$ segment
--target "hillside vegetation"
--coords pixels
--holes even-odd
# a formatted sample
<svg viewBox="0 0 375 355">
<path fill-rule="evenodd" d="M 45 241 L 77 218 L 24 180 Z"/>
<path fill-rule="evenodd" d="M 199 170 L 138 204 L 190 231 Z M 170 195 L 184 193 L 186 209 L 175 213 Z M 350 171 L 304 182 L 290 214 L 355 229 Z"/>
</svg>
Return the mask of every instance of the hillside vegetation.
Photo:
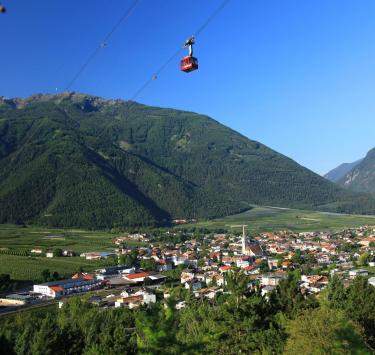
<svg viewBox="0 0 375 355">
<path fill-rule="evenodd" d="M 219 217 L 244 211 L 254 204 L 330 210 L 342 212 L 371 213 L 375 212 L 375 200 L 368 195 L 348 192 L 260 143 L 251 140 L 205 116 L 189 112 L 145 106 L 137 103 L 118 100 L 106 100 L 82 94 L 67 93 L 58 95 L 36 95 L 26 99 L 0 99 L 0 223 L 35 223 L 48 226 L 98 228 L 164 224 L 174 218 L 208 218 Z"/>
</svg>

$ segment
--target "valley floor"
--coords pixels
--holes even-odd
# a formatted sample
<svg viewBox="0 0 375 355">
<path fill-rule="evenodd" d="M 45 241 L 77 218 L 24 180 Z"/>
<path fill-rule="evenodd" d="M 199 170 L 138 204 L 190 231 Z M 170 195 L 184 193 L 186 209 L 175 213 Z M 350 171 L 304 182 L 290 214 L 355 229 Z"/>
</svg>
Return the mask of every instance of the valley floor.
<svg viewBox="0 0 375 355">
<path fill-rule="evenodd" d="M 278 231 L 282 230 L 295 232 L 310 231 L 330 231 L 341 230 L 347 228 L 354 228 L 366 224 L 375 225 L 375 216 L 353 215 L 323 212 L 301 210 L 273 207 L 262 207 L 255 207 L 248 211 L 238 214 L 208 221 L 200 221 L 193 226 L 198 227 L 212 229 L 227 229 L 234 228 L 237 232 L 241 227 L 238 226 L 242 224 L 248 225 L 247 230 L 254 233 Z"/>
</svg>

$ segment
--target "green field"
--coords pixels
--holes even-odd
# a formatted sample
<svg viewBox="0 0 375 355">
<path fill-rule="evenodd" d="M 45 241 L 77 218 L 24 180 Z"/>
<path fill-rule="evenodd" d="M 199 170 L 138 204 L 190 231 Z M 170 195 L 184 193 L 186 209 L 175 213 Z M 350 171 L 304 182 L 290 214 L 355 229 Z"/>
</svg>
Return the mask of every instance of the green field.
<svg viewBox="0 0 375 355">
<path fill-rule="evenodd" d="M 73 274 L 79 271 L 82 266 L 84 271 L 92 271 L 106 265 L 110 262 L 105 260 L 101 261 L 91 261 L 78 257 L 63 257 L 57 258 L 35 257 L 27 257 L 11 255 L 0 255 L 0 274 L 9 274 L 13 280 L 30 281 L 36 282 L 41 281 L 41 274 L 44 269 L 49 269 L 52 274 L 55 270 L 63 277 L 69 277 Z"/>
<path fill-rule="evenodd" d="M 330 231 L 341 230 L 347 228 L 356 227 L 367 224 L 371 225 L 375 225 L 375 216 L 351 215 L 340 214 L 321 212 L 290 209 L 271 207 L 256 207 L 243 213 L 230 216 L 214 220 L 198 222 L 193 226 L 211 229 L 232 229 L 238 231 L 241 227 L 231 227 L 231 226 L 244 224 L 247 225 L 247 231 L 251 232 L 282 231 L 286 230 L 298 232 L 303 231 Z M 186 229 L 194 225 L 187 224 Z"/>
<path fill-rule="evenodd" d="M 10 274 L 12 279 L 26 281 L 24 280 L 39 281 L 41 277 L 41 273 L 44 269 L 48 269 L 52 272 L 57 271 L 60 275 L 68 277 L 82 268 L 86 271 L 94 270 L 114 262 L 112 261 L 89 261 L 82 257 L 71 257 L 47 258 L 43 256 L 38 256 L 34 257 L 26 256 L 33 248 L 40 248 L 44 251 L 57 248 L 71 250 L 77 253 L 100 251 L 113 251 L 116 247 L 111 241 L 118 235 L 104 232 L 78 230 L 48 229 L 40 227 L 31 226 L 25 227 L 10 225 L 0 225 L 0 273 Z"/>
<path fill-rule="evenodd" d="M 113 251 L 114 247 L 112 241 L 117 235 L 109 233 L 92 231 L 78 230 L 50 229 L 40 227 L 30 226 L 23 228 L 19 226 L 9 225 L 0 225 L 0 248 L 21 249 L 31 250 L 33 248 L 51 249 L 58 248 L 72 250 L 79 253 L 83 252 L 98 251 Z"/>
</svg>

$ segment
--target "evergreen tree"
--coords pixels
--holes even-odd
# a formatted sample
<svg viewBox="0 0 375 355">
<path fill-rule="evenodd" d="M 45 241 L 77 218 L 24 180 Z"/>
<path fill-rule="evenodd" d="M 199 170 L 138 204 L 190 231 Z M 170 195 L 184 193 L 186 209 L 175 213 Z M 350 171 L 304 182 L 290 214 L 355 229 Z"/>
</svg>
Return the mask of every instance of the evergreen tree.
<svg viewBox="0 0 375 355">
<path fill-rule="evenodd" d="M 346 291 L 342 282 L 340 278 L 336 275 L 334 275 L 331 279 L 328 285 L 327 292 L 327 296 L 330 306 L 337 309 L 342 309 L 344 306 L 347 299 L 347 296 Z"/>
</svg>

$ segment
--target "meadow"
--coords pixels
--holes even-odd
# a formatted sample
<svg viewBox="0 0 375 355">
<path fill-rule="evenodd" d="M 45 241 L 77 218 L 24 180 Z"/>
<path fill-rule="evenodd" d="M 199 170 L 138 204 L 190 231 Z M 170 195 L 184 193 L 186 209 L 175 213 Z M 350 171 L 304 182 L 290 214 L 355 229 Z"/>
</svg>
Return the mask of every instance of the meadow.
<svg viewBox="0 0 375 355">
<path fill-rule="evenodd" d="M 205 221 L 198 221 L 194 226 L 198 228 L 217 229 L 222 229 L 239 231 L 242 227 L 237 227 L 242 224 L 247 225 L 246 230 L 251 233 L 255 233 L 273 231 L 292 231 L 296 232 L 309 231 L 338 231 L 348 228 L 352 228 L 367 224 L 370 225 L 375 225 L 375 216 L 352 215 L 301 210 L 272 207 L 253 207 L 255 208 L 242 213 L 222 218 Z M 194 225 L 187 224 L 186 229 Z"/>
</svg>

